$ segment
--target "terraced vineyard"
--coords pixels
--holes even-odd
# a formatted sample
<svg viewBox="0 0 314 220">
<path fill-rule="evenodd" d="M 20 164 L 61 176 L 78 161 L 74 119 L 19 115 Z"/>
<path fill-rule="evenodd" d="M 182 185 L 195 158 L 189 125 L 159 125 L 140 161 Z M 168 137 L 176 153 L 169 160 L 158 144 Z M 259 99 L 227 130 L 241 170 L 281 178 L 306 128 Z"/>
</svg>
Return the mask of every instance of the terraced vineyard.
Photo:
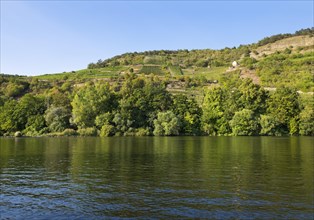
<svg viewBox="0 0 314 220">
<path fill-rule="evenodd" d="M 122 66 L 118 66 L 116 67 L 109 67 L 93 69 L 86 69 L 75 71 L 67 72 L 52 74 L 40 75 L 42 76 L 36 76 L 35 78 L 43 80 L 47 80 L 74 79 L 83 79 L 104 78 L 111 78 L 118 77 L 121 73 L 125 73 L 128 69 L 129 67 Z"/>
<path fill-rule="evenodd" d="M 165 76 L 171 80 L 196 81 L 187 84 L 194 87 L 204 84 L 198 82 L 213 83 L 217 83 L 224 76 L 226 72 L 230 73 L 234 70 L 243 78 L 250 78 L 256 83 L 266 87 L 288 86 L 304 92 L 313 92 L 313 46 L 314 34 L 313 29 L 304 29 L 293 34 L 283 35 L 277 35 L 266 38 L 255 44 L 247 45 L 241 45 L 237 48 L 226 48 L 219 50 L 203 49 L 205 50 L 181 50 L 173 51 L 169 50 L 151 51 L 128 53 L 116 56 L 106 60 L 100 60 L 95 63 L 90 63 L 86 69 L 61 73 L 37 76 L 35 78 L 42 80 L 77 80 L 82 81 L 90 79 L 104 79 L 112 81 L 127 74 L 141 74 L 148 75 L 152 74 L 162 78 Z M 239 64 L 235 67 L 231 67 L 234 60 Z"/>
<path fill-rule="evenodd" d="M 180 67 L 178 66 L 169 66 L 168 69 L 172 76 L 173 74 L 173 76 L 176 75 L 183 75 L 183 73 Z"/>
<path fill-rule="evenodd" d="M 162 70 L 161 66 L 155 65 L 143 65 L 139 72 L 139 74 L 145 74 L 147 75 L 152 74 L 159 75 L 163 75 L 166 73 Z"/>
</svg>

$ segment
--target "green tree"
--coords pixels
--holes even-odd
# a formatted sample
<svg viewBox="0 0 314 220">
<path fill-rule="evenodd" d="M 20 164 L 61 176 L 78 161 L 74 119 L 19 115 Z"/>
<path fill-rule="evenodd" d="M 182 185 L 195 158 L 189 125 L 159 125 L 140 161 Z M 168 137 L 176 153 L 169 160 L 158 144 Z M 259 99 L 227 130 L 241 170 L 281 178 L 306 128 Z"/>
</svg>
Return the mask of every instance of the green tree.
<svg viewBox="0 0 314 220">
<path fill-rule="evenodd" d="M 69 111 L 63 107 L 55 107 L 53 106 L 48 109 L 47 110 L 45 116 L 46 123 L 48 126 L 50 131 L 53 132 L 61 132 L 70 127 L 70 125 L 69 120 L 71 115 Z"/>
<path fill-rule="evenodd" d="M 97 85 L 88 85 L 79 90 L 74 97 L 71 103 L 73 108 L 72 112 L 73 116 L 73 120 L 75 124 L 82 128 L 87 127 L 93 127 L 95 122 L 96 116 L 106 112 L 110 112 L 115 109 L 117 105 L 116 101 L 116 97 L 110 89 L 109 85 L 95 84 Z"/>
<path fill-rule="evenodd" d="M 173 97 L 173 101 L 172 110 L 176 116 L 177 116 L 180 121 L 181 125 L 180 133 L 183 134 L 193 135 L 200 134 L 200 130 L 201 118 L 202 112 L 196 101 L 192 98 L 188 99 L 185 95 L 178 95 Z"/>
<path fill-rule="evenodd" d="M 2 133 L 9 132 L 13 132 L 19 130 L 18 117 L 20 116 L 16 114 L 15 110 L 18 103 L 14 100 L 10 100 L 6 102 L 5 102 L 4 106 L 0 107 L 0 131 L 1 129 Z"/>
<path fill-rule="evenodd" d="M 63 92 L 58 89 L 55 88 L 50 92 L 49 97 L 49 105 L 52 105 L 56 107 L 63 107 L 67 109 L 71 110 L 71 102 L 69 98 L 68 92 Z"/>
<path fill-rule="evenodd" d="M 239 97 L 238 101 L 240 109 L 244 108 L 247 109 L 251 110 L 256 114 L 263 114 L 266 110 L 266 104 L 267 94 L 264 89 L 263 89 L 258 85 L 253 83 L 251 79 L 244 79 L 239 86 L 240 97 Z"/>
<path fill-rule="evenodd" d="M 25 130 L 22 132 L 25 133 L 27 135 L 31 136 L 40 135 L 44 133 L 45 132 L 46 124 L 45 119 L 43 115 L 33 115 L 28 118 Z"/>
<path fill-rule="evenodd" d="M 113 116 L 115 116 L 111 113 L 107 112 L 107 113 L 102 114 L 96 117 L 95 122 L 96 127 L 99 129 L 100 129 L 100 136 L 103 137 L 111 136 L 115 134 L 115 128 L 113 125 Z"/>
<path fill-rule="evenodd" d="M 30 94 L 25 94 L 19 101 L 16 110 L 18 124 L 18 128 L 19 130 L 23 130 L 24 129 L 29 117 L 35 115 L 43 115 L 46 109 L 46 106 L 45 101 L 43 97 L 37 97 Z"/>
<path fill-rule="evenodd" d="M 124 133 L 124 132 L 128 131 L 128 129 L 132 126 L 133 122 L 133 121 L 128 119 L 128 117 L 124 116 L 123 118 L 123 115 L 119 112 L 118 112 L 114 114 L 113 122 L 117 131 Z"/>
<path fill-rule="evenodd" d="M 28 121 L 31 116 L 39 115 L 43 115 L 45 111 L 46 107 L 44 99 L 40 97 L 36 97 L 29 94 L 27 94 L 18 101 L 13 100 L 7 101 L 1 109 L 0 116 L 0 126 L 1 126 L 0 130 L 3 130 L 4 132 L 23 131 L 25 128 Z"/>
<path fill-rule="evenodd" d="M 276 118 L 271 115 L 261 115 L 260 118 L 260 123 L 261 129 L 260 134 L 263 135 L 267 135 L 271 136 L 276 135 L 274 136 L 279 136 L 284 132 L 280 130 L 282 129 L 280 125 L 280 123 Z"/>
<path fill-rule="evenodd" d="M 236 112 L 233 118 L 230 122 L 230 123 L 232 129 L 233 135 L 237 136 L 250 135 L 254 135 L 258 134 L 258 128 L 259 130 L 258 122 L 254 116 L 254 112 L 250 110 L 246 109 L 243 109 L 242 111 Z"/>
<path fill-rule="evenodd" d="M 299 129 L 300 129 L 299 133 L 302 135 L 314 136 L 314 112 L 313 107 L 309 106 L 307 106 L 300 112 L 300 116 Z"/>
<path fill-rule="evenodd" d="M 267 113 L 278 120 L 279 124 L 280 132 L 282 132 L 282 134 L 288 134 L 289 132 L 289 124 L 292 119 L 298 116 L 300 111 L 299 100 L 299 95 L 296 90 L 291 88 L 285 87 L 279 87 L 274 93 L 270 95 L 270 97 L 267 101 Z"/>
<path fill-rule="evenodd" d="M 114 116 L 112 113 L 108 112 L 106 113 L 104 113 L 97 116 L 95 120 L 95 124 L 98 129 L 101 129 L 102 126 L 107 124 L 111 124 L 113 119 L 113 115 Z"/>
<path fill-rule="evenodd" d="M 22 96 L 29 87 L 29 83 L 24 81 L 16 80 L 11 80 L 7 85 L 5 91 L 5 95 L 9 97 L 15 97 Z"/>
<path fill-rule="evenodd" d="M 202 119 L 202 123 L 204 132 L 210 135 L 214 135 L 218 134 L 219 126 L 221 125 L 217 122 L 223 117 L 224 112 L 223 107 L 224 95 L 224 91 L 222 88 L 218 87 L 207 91 L 205 95 L 204 100 L 202 106 L 202 113 L 203 111 Z"/>
<path fill-rule="evenodd" d="M 109 124 L 104 124 L 101 129 L 100 132 L 100 136 L 103 137 L 113 136 L 115 132 L 114 126 L 113 126 Z"/>
<path fill-rule="evenodd" d="M 158 113 L 157 117 L 158 118 L 154 120 L 154 124 L 155 128 L 153 132 L 155 136 L 165 136 L 178 135 L 180 127 L 179 120 L 176 116 L 172 111 L 168 111 L 166 112 L 162 112 Z"/>
<path fill-rule="evenodd" d="M 122 86 L 120 93 L 121 98 L 119 101 L 119 111 L 114 118 L 114 122 L 119 131 L 122 132 L 131 131 L 138 128 L 146 128 L 148 127 L 153 128 L 153 120 L 156 118 L 157 112 L 164 111 L 169 109 L 171 105 L 171 98 L 170 94 L 166 90 L 165 84 L 157 78 L 152 78 L 144 80 L 135 76 L 131 75 L 126 80 Z"/>
<path fill-rule="evenodd" d="M 298 135 L 299 133 L 299 119 L 296 117 L 292 118 L 291 118 L 289 122 L 289 134 L 292 135 Z"/>
</svg>

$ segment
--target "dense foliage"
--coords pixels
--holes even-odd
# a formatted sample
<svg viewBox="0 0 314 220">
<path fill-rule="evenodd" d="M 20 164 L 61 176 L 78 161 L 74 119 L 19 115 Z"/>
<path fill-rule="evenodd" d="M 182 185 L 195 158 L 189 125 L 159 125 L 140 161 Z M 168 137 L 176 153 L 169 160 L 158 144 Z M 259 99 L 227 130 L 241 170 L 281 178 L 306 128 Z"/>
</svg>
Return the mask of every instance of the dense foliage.
<svg viewBox="0 0 314 220">
<path fill-rule="evenodd" d="M 136 65 L 141 64 L 164 65 L 170 66 L 171 65 L 179 65 L 185 68 L 193 66 L 201 67 L 214 66 L 229 66 L 231 62 L 235 60 L 239 60 L 244 57 L 249 57 L 251 51 L 255 49 L 260 46 L 263 46 L 270 43 L 273 43 L 279 40 L 291 37 L 308 35 L 309 36 L 314 36 L 314 28 L 307 28 L 296 31 L 294 34 L 286 33 L 288 34 L 280 34 L 267 37 L 259 41 L 255 44 L 247 45 L 241 45 L 238 47 L 229 48 L 227 47 L 223 49 L 219 50 L 213 50 L 209 49 L 199 50 L 196 49 L 192 50 L 158 50 L 141 52 L 127 53 L 120 55 L 104 60 L 99 60 L 95 63 L 91 63 L 88 65 L 88 69 L 93 69 L 98 68 L 120 66 Z"/>
<path fill-rule="evenodd" d="M 28 84 L 28 92 L 17 99 L 15 94 L 10 95 L 2 92 L 0 106 L 0 135 L 12 135 L 18 131 L 27 136 L 54 135 L 109 136 L 118 135 L 156 135 L 160 136 L 179 135 L 314 135 L 312 97 L 300 96 L 294 88 L 282 87 L 273 92 L 266 91 L 260 86 L 254 83 L 249 79 L 240 79 L 238 75 L 233 72 L 221 79 L 220 85 L 204 90 L 204 97 L 201 102 L 197 102 L 194 97 L 181 94 L 172 94 L 166 89 L 167 81 L 163 80 L 156 76 L 137 76 L 133 74 L 127 74 L 122 81 L 109 84 L 102 81 L 85 83 L 74 86 L 64 86 L 67 82 L 50 82 L 46 89 L 40 89 L 41 81 L 29 81 L 18 78 L 10 82 L 5 81 L 7 87 L 22 84 Z"/>
<path fill-rule="evenodd" d="M 287 86 L 295 88 L 299 90 L 306 91 L 310 91 L 314 88 L 313 73 L 313 65 L 314 55 L 313 51 L 300 54 L 292 54 L 285 52 L 280 53 L 278 52 L 271 55 L 257 62 L 253 65 L 252 69 L 256 69 L 256 74 L 260 77 L 262 85 L 270 87 Z"/>
</svg>

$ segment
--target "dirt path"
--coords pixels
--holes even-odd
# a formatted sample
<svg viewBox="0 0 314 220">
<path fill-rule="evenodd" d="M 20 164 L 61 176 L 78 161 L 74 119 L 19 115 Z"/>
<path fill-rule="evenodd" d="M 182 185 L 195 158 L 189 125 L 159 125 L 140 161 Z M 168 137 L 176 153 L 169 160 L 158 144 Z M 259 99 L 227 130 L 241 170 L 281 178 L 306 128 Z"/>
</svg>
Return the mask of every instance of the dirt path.
<svg viewBox="0 0 314 220">
<path fill-rule="evenodd" d="M 252 79 L 253 83 L 258 84 L 260 84 L 260 78 L 256 75 L 254 71 L 249 70 L 245 68 L 240 68 L 241 72 L 240 74 L 240 78 L 245 79 L 245 78 L 249 78 Z"/>
</svg>

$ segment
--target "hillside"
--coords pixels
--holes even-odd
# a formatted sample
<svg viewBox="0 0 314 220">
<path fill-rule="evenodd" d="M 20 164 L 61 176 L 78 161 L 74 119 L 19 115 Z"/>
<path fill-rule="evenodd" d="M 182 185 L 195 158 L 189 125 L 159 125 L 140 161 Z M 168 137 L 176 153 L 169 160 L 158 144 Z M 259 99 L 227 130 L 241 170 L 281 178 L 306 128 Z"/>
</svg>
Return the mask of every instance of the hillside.
<svg viewBox="0 0 314 220">
<path fill-rule="evenodd" d="M 242 78 L 251 78 L 254 82 L 266 87 L 276 87 L 280 85 L 292 86 L 298 90 L 305 92 L 309 92 L 313 91 L 313 83 L 311 79 L 313 70 L 312 65 L 314 57 L 313 53 L 314 43 L 314 38 L 313 29 L 304 29 L 291 34 L 281 34 L 268 37 L 254 44 L 248 45 L 241 45 L 237 48 L 226 48 L 219 50 L 203 49 L 205 50 L 185 50 L 169 51 L 165 50 L 128 53 L 122 54 L 106 60 L 99 60 L 95 63 L 90 63 L 87 69 L 56 74 L 50 74 L 34 77 L 41 80 L 62 80 L 87 81 L 91 79 L 98 80 L 114 81 L 126 74 L 148 75 L 152 74 L 161 78 L 166 78 L 176 85 L 170 86 L 174 91 L 174 88 L 184 89 L 175 81 L 198 81 L 191 84 L 202 84 L 208 86 L 217 82 L 227 73 L 234 71 L 240 74 Z M 236 61 L 238 65 L 233 68 L 232 61 Z"/>
<path fill-rule="evenodd" d="M 250 53 L 250 57 L 257 59 L 261 59 L 264 55 L 269 55 L 274 53 L 278 51 L 281 52 L 287 49 L 287 48 L 293 52 L 294 53 L 302 53 L 313 50 L 314 46 L 314 39 L 312 35 L 303 35 L 299 36 L 294 36 L 287 38 L 282 39 L 262 46 L 260 46 Z"/>
<path fill-rule="evenodd" d="M 0 135 L 10 136 L 18 131 L 27 136 L 56 135 L 108 136 L 117 135 L 282 135 L 314 135 L 314 124 L 313 98 L 314 84 L 313 80 L 314 42 L 313 29 L 305 29 L 292 34 L 281 34 L 265 38 L 254 44 L 218 50 L 206 49 L 202 50 L 152 51 L 128 53 L 89 64 L 88 69 L 30 77 L 0 74 Z"/>
</svg>

